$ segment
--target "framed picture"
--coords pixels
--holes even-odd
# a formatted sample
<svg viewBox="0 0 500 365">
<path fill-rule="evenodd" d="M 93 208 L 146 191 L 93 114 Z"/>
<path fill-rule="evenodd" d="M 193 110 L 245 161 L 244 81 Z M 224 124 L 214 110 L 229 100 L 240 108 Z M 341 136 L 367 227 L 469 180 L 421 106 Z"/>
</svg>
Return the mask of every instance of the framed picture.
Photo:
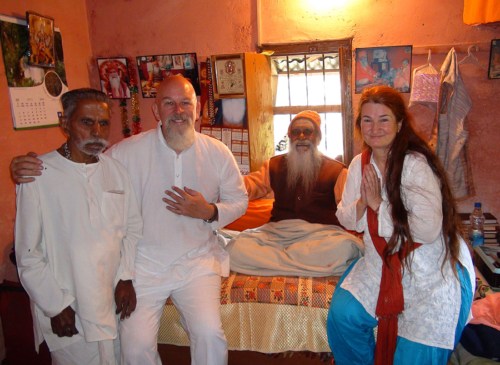
<svg viewBox="0 0 500 365">
<path fill-rule="evenodd" d="M 212 69 L 212 75 L 214 82 L 216 95 L 220 98 L 234 98 L 245 97 L 245 83 L 244 60 L 244 54 L 234 54 L 232 55 L 217 55 L 211 57 Z"/>
<path fill-rule="evenodd" d="M 182 75 L 192 83 L 197 95 L 200 95 L 200 90 L 198 68 L 196 53 L 187 53 L 185 54 L 151 55 L 149 56 L 140 56 L 136 58 L 137 62 L 142 93 L 143 98 L 152 98 L 156 97 L 157 88 L 166 77 L 178 74 Z"/>
<path fill-rule="evenodd" d="M 356 48 L 356 55 L 355 90 L 355 94 L 362 93 L 365 88 L 382 85 L 386 85 L 394 88 L 404 93 L 409 93 L 411 88 L 412 45 L 406 46 L 375 47 L 371 48 Z"/>
<path fill-rule="evenodd" d="M 27 12 L 26 18 L 29 37 L 28 48 L 28 61 L 30 66 L 45 67 L 50 67 L 55 68 L 56 64 L 54 47 L 55 43 L 54 39 L 55 35 L 54 26 L 54 20 L 50 18 L 42 16 L 38 14 Z"/>
<path fill-rule="evenodd" d="M 500 79 L 500 39 L 494 39 L 491 41 L 490 58 L 490 59 L 488 71 L 488 78 L 491 79 Z"/>
<path fill-rule="evenodd" d="M 101 90 L 111 98 L 116 99 L 130 99 L 130 83 L 128 71 L 127 58 L 99 58 L 97 61 L 101 85 Z"/>
</svg>

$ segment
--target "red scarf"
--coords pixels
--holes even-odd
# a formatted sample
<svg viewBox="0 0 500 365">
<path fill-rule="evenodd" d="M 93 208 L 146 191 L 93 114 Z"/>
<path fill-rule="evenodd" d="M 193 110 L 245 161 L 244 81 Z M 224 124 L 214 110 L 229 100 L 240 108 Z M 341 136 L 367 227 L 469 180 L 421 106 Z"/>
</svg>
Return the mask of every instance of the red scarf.
<svg viewBox="0 0 500 365">
<path fill-rule="evenodd" d="M 392 365 L 397 342 L 398 324 L 398 316 L 404 309 L 404 301 L 402 281 L 402 263 L 398 256 L 397 252 L 388 256 L 390 267 L 385 263 L 383 254 L 387 244 L 386 240 L 378 235 L 378 215 L 369 207 L 367 207 L 367 215 L 368 227 L 372 241 L 377 251 L 383 262 L 379 296 L 377 301 L 376 314 L 378 321 L 378 325 L 377 342 L 375 352 L 375 360 L 374 365 Z M 370 163 L 371 154 L 371 150 L 365 149 L 362 154 L 362 172 L 366 165 Z M 414 249 L 418 248 L 422 244 L 414 243 Z M 404 241 L 403 246 L 409 244 Z"/>
</svg>

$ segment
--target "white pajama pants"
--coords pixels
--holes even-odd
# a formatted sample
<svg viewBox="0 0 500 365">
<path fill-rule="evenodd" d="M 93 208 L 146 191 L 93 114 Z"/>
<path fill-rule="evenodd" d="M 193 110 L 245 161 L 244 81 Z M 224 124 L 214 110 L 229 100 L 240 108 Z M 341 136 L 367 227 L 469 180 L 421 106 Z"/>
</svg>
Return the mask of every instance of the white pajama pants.
<svg viewBox="0 0 500 365">
<path fill-rule="evenodd" d="M 103 341 L 101 343 L 97 342 L 86 342 L 84 338 L 61 349 L 57 350 L 51 352 L 52 365 L 100 365 L 104 364 L 109 365 L 116 365 L 117 363 L 116 359 L 120 359 L 120 346 L 119 339 Z M 114 352 L 114 357 L 111 352 Z M 109 342 L 105 344 L 104 342 Z"/>
<path fill-rule="evenodd" d="M 221 279 L 219 275 L 211 274 L 198 277 L 173 289 L 171 284 L 153 287 L 141 284 L 140 278 L 136 290 L 138 303 L 136 309 L 129 318 L 120 323 L 120 337 L 122 353 L 122 365 L 162 365 L 157 349 L 157 339 L 160 321 L 166 301 L 170 297 L 178 310 L 181 318 L 181 324 L 188 334 L 191 345 L 190 349 L 192 365 L 227 365 L 227 342 L 222 327 L 220 315 L 220 289 Z"/>
</svg>

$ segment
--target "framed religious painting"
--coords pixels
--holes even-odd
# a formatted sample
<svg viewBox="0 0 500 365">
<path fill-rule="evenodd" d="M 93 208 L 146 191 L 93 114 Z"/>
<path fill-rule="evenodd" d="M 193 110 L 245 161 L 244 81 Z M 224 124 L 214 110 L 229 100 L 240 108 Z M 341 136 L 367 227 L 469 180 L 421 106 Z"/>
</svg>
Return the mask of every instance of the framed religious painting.
<svg viewBox="0 0 500 365">
<path fill-rule="evenodd" d="M 191 82 L 197 95 L 201 94 L 199 80 L 198 67 L 196 53 L 186 53 L 184 54 L 176 54 L 154 55 L 140 56 L 136 58 L 142 94 L 143 98 L 155 98 L 158 86 L 167 77 L 180 74 Z"/>
<path fill-rule="evenodd" d="M 55 35 L 54 26 L 54 20 L 51 18 L 45 17 L 35 13 L 27 12 L 26 17 L 28 32 L 29 36 L 28 43 L 28 62 L 30 66 L 56 68 L 55 53 L 55 43 L 54 39 Z"/>
<path fill-rule="evenodd" d="M 211 56 L 212 72 L 213 83 L 215 87 L 214 93 L 220 98 L 241 98 L 245 97 L 245 83 L 244 60 L 244 54 L 233 54 L 231 55 L 219 55 Z"/>
<path fill-rule="evenodd" d="M 490 58 L 488 72 L 488 78 L 491 79 L 500 79 L 500 39 L 494 39 L 491 41 Z"/>
<path fill-rule="evenodd" d="M 98 58 L 97 61 L 101 86 L 101 90 L 113 99 L 130 99 L 130 81 L 128 71 L 127 59 L 123 57 L 123 58 L 118 57 L 116 58 Z"/>
<path fill-rule="evenodd" d="M 384 47 L 362 48 L 356 49 L 355 88 L 355 94 L 362 93 L 364 89 L 376 86 L 385 85 L 394 88 L 403 93 L 410 93 L 411 87 L 412 45 L 406 46 L 392 46 Z"/>
</svg>

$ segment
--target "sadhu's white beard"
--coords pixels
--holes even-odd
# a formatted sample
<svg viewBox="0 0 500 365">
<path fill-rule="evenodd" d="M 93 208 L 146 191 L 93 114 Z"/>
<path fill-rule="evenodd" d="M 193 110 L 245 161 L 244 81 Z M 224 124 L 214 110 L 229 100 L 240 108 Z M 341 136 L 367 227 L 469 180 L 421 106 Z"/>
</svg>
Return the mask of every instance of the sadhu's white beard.
<svg viewBox="0 0 500 365">
<path fill-rule="evenodd" d="M 110 83 L 111 88 L 116 90 L 119 89 L 120 85 L 120 79 L 117 75 L 116 77 L 110 77 L 109 81 Z"/>
<path fill-rule="evenodd" d="M 301 182 L 306 192 L 312 189 L 318 177 L 322 163 L 322 154 L 311 141 L 295 141 L 290 145 L 290 150 L 286 156 L 287 162 L 287 171 L 288 169 L 287 184 L 288 188 L 293 189 Z M 304 152 L 298 152 L 296 147 L 299 143 L 303 144 L 306 143 L 309 145 L 309 149 Z"/>
<path fill-rule="evenodd" d="M 164 123 L 166 127 L 164 136 L 166 141 L 167 145 L 175 151 L 183 151 L 191 146 L 194 142 L 196 136 L 195 131 L 193 127 L 193 122 L 191 119 L 187 118 L 171 117 Z M 189 122 L 185 123 L 179 126 L 174 123 L 169 120 L 178 120 L 183 119 Z"/>
</svg>

